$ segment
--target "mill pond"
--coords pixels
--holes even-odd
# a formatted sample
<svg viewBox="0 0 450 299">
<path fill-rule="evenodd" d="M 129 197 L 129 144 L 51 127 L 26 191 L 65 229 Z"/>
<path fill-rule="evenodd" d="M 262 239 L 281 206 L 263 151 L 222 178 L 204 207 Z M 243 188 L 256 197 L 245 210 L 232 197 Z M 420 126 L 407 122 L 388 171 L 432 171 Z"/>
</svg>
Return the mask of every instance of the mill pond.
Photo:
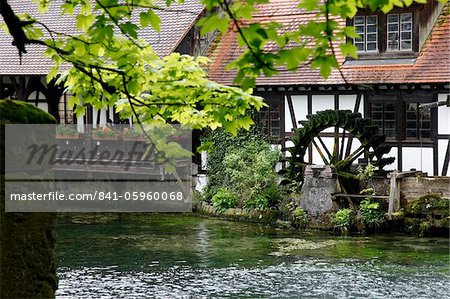
<svg viewBox="0 0 450 299">
<path fill-rule="evenodd" d="M 102 223 L 74 223 L 74 219 L 60 219 L 57 242 L 59 286 L 56 294 L 57 298 L 256 298 L 450 298 L 449 238 L 419 238 L 401 235 L 337 237 L 325 232 L 282 230 L 252 223 L 225 221 L 181 214 L 122 214 L 118 219 Z"/>
</svg>

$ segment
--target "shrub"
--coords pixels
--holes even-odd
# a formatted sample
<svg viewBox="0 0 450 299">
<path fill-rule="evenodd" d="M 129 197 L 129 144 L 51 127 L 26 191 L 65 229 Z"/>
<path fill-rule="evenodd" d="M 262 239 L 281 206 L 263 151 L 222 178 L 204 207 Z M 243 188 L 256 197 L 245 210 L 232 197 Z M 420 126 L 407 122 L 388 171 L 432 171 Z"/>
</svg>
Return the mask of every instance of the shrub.
<svg viewBox="0 0 450 299">
<path fill-rule="evenodd" d="M 349 230 L 352 224 L 353 212 L 351 209 L 345 208 L 346 209 L 341 209 L 336 212 L 334 216 L 334 227 L 342 232 L 345 232 Z"/>
<path fill-rule="evenodd" d="M 370 228 L 375 229 L 382 225 L 385 221 L 385 217 L 384 213 L 381 208 L 381 206 L 379 203 L 372 200 L 371 197 L 368 197 L 362 201 L 360 205 L 360 209 L 361 217 L 364 223 Z"/>
<path fill-rule="evenodd" d="M 248 207 L 255 208 L 259 210 L 265 210 L 277 205 L 281 201 L 282 197 L 280 189 L 276 182 L 278 178 L 275 170 L 275 166 L 281 156 L 279 150 L 273 150 L 268 142 L 258 134 L 254 134 L 255 130 L 248 132 L 241 132 L 234 138 L 232 138 L 219 129 L 218 132 L 212 132 L 208 138 L 203 139 L 203 142 L 213 142 L 213 150 L 208 153 L 207 167 L 208 181 L 205 192 L 206 199 L 212 199 L 221 189 L 225 188 L 238 197 L 238 205 Z"/>
<path fill-rule="evenodd" d="M 302 208 L 300 207 L 298 207 L 294 209 L 292 213 L 293 221 L 293 225 L 296 227 L 300 227 L 302 228 L 307 226 L 308 220 L 307 212 Z"/>
<path fill-rule="evenodd" d="M 228 209 L 229 208 L 233 208 L 237 206 L 237 198 L 235 194 L 224 188 L 222 188 L 216 193 L 212 199 L 212 205 L 222 210 Z"/>
<path fill-rule="evenodd" d="M 277 177 L 274 168 L 280 157 L 279 152 L 271 149 L 269 144 L 263 141 L 252 141 L 241 147 L 232 149 L 226 155 L 223 161 L 226 181 L 224 182 L 227 188 L 239 195 L 241 202 L 254 201 L 259 197 L 267 198 L 272 193 L 277 193 L 273 191 L 277 186 L 274 187 Z"/>
<path fill-rule="evenodd" d="M 244 206 L 247 207 L 256 209 L 262 211 L 267 210 L 269 207 L 269 202 L 267 198 L 261 195 L 260 195 L 253 198 L 246 200 Z"/>
</svg>

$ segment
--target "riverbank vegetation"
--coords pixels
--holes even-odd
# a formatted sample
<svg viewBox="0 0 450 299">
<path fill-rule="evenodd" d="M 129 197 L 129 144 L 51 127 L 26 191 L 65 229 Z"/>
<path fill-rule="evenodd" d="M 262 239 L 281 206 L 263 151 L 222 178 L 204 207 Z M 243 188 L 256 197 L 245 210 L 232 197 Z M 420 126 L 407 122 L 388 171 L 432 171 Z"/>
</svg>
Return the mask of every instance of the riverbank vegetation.
<svg viewBox="0 0 450 299">
<path fill-rule="evenodd" d="M 384 198 L 389 192 L 387 186 L 380 188 L 374 180 L 374 165 L 358 166 L 356 180 L 362 198 L 348 198 L 342 201 L 334 200 L 332 211 L 324 216 L 319 226 L 311 221 L 311 215 L 300 206 L 301 196 L 291 188 L 279 185 L 281 178 L 275 170 L 281 158 L 280 150 L 272 147 L 262 128 L 253 127 L 248 131 L 241 131 L 234 137 L 219 128 L 207 133 L 201 141 L 211 149 L 207 156 L 207 170 L 208 182 L 202 194 L 198 192 L 193 200 L 196 212 L 210 216 L 216 216 L 231 220 L 242 220 L 269 223 L 282 228 L 305 229 L 326 229 L 338 234 L 360 233 L 369 234 L 392 232 L 406 232 L 423 236 L 433 234 L 445 235 L 444 230 L 435 227 L 445 228 L 448 224 L 449 199 L 438 195 L 425 196 L 403 205 L 402 209 L 388 216 L 388 204 Z"/>
</svg>

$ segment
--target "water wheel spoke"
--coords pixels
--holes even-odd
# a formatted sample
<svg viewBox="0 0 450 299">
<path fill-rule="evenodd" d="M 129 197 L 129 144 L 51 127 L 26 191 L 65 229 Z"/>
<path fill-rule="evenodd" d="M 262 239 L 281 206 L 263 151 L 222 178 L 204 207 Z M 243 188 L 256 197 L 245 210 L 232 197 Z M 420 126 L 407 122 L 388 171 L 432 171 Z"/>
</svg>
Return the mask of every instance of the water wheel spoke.
<svg viewBox="0 0 450 299">
<path fill-rule="evenodd" d="M 352 177 L 352 171 L 350 167 L 356 160 L 367 152 L 369 148 L 373 148 L 374 152 L 386 153 L 381 147 L 390 147 L 379 140 L 384 136 L 375 130 L 369 119 L 363 117 L 358 112 L 359 102 L 354 112 L 348 110 L 344 111 L 330 110 L 320 111 L 315 114 L 308 115 L 307 120 L 301 122 L 304 126 L 298 129 L 294 143 L 297 155 L 292 158 L 294 162 L 305 162 L 306 154 L 312 162 L 312 152 L 319 154 L 325 165 L 334 165 L 341 178 Z M 288 166 L 294 168 L 291 173 L 292 180 L 297 180 L 295 164 Z M 330 128 L 335 135 L 321 133 Z M 377 160 L 381 159 L 377 155 Z M 367 158 L 371 159 L 370 154 Z M 330 142 L 334 142 L 333 146 Z M 360 101 L 360 96 L 357 101 Z"/>
<path fill-rule="evenodd" d="M 339 134 L 340 136 L 339 127 L 337 126 L 335 126 L 334 139 L 333 154 L 331 159 L 332 163 L 336 163 L 339 159 Z"/>
<path fill-rule="evenodd" d="M 330 159 L 331 162 L 331 158 L 332 156 L 325 144 L 321 137 L 318 135 L 317 134 L 317 138 L 324 149 L 326 153 Z"/>
<path fill-rule="evenodd" d="M 344 129 L 342 134 L 341 145 L 339 153 L 339 160 L 342 160 L 344 157 L 345 137 L 346 139 L 346 130 Z"/>
<path fill-rule="evenodd" d="M 365 149 L 364 146 L 360 146 L 357 150 L 353 151 L 350 155 L 345 158 L 344 161 L 346 161 L 346 164 L 350 164 L 360 156 L 363 154 Z"/>
<path fill-rule="evenodd" d="M 325 164 L 325 165 L 329 165 L 329 162 L 324 155 L 322 151 L 315 141 L 314 140 L 313 138 L 312 142 L 322 159 Z"/>
</svg>

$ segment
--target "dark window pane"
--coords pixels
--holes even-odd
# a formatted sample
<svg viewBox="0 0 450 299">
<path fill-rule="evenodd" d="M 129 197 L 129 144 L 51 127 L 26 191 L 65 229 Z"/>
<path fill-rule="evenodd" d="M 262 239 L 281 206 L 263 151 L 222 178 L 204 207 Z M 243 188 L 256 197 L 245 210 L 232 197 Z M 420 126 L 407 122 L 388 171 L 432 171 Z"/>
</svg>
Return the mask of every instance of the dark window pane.
<svg viewBox="0 0 450 299">
<path fill-rule="evenodd" d="M 398 41 L 399 37 L 398 33 L 396 32 L 392 33 L 389 33 L 388 36 L 388 40 L 393 42 L 394 41 Z"/>
<path fill-rule="evenodd" d="M 415 121 L 407 121 L 406 124 L 406 126 L 408 129 L 417 128 L 417 122 Z"/>
<path fill-rule="evenodd" d="M 354 18 L 354 23 L 355 25 L 360 24 L 364 24 L 364 17 L 362 16 L 358 16 Z"/>
<path fill-rule="evenodd" d="M 389 24 L 388 27 L 388 31 L 392 32 L 392 31 L 396 32 L 394 31 L 398 31 L 398 24 Z"/>
<path fill-rule="evenodd" d="M 375 16 L 368 16 L 367 19 L 367 25 L 376 25 L 377 23 L 377 17 Z"/>
<path fill-rule="evenodd" d="M 373 33 L 377 32 L 377 28 L 376 25 L 368 25 L 367 28 L 367 32 L 369 33 Z"/>
<path fill-rule="evenodd" d="M 377 43 L 375 42 L 368 42 L 367 45 L 367 51 L 376 51 L 377 49 Z"/>
<path fill-rule="evenodd" d="M 372 119 L 375 120 L 381 120 L 382 118 L 382 112 L 372 112 Z"/>
<path fill-rule="evenodd" d="M 406 137 L 409 138 L 415 138 L 419 137 L 417 135 L 417 130 L 406 130 Z"/>
<path fill-rule="evenodd" d="M 431 122 L 429 121 L 424 121 L 422 120 L 418 123 L 420 123 L 420 127 L 423 129 L 430 129 L 431 127 Z"/>
<path fill-rule="evenodd" d="M 404 31 L 410 31 L 412 27 L 412 24 L 410 23 L 402 23 L 401 26 L 401 30 Z"/>
<path fill-rule="evenodd" d="M 359 34 L 360 34 L 365 32 L 364 28 L 366 28 L 362 25 L 363 26 L 355 26 L 355 32 Z"/>
<path fill-rule="evenodd" d="M 401 49 L 403 50 L 410 49 L 412 48 L 411 43 L 411 41 L 402 41 L 401 44 Z"/>
<path fill-rule="evenodd" d="M 427 138 L 427 139 L 431 138 L 431 131 L 429 130 L 421 130 L 421 134 L 420 132 L 422 138 Z"/>
<path fill-rule="evenodd" d="M 386 129 L 385 131 L 385 135 L 390 138 L 394 138 L 395 136 L 395 130 Z"/>
<path fill-rule="evenodd" d="M 367 34 L 367 41 L 376 41 L 377 39 L 377 35 L 375 34 Z"/>
<path fill-rule="evenodd" d="M 401 35 L 401 39 L 404 40 L 410 40 L 412 36 L 411 32 L 402 32 Z"/>
<path fill-rule="evenodd" d="M 398 50 L 398 44 L 399 46 L 398 42 L 388 42 L 388 50 L 390 50 L 395 51 L 393 50 Z"/>
<path fill-rule="evenodd" d="M 412 14 L 410 13 L 405 13 L 401 14 L 401 22 L 412 22 Z"/>
<path fill-rule="evenodd" d="M 389 14 L 388 17 L 388 23 L 398 22 L 398 14 Z"/>
</svg>

